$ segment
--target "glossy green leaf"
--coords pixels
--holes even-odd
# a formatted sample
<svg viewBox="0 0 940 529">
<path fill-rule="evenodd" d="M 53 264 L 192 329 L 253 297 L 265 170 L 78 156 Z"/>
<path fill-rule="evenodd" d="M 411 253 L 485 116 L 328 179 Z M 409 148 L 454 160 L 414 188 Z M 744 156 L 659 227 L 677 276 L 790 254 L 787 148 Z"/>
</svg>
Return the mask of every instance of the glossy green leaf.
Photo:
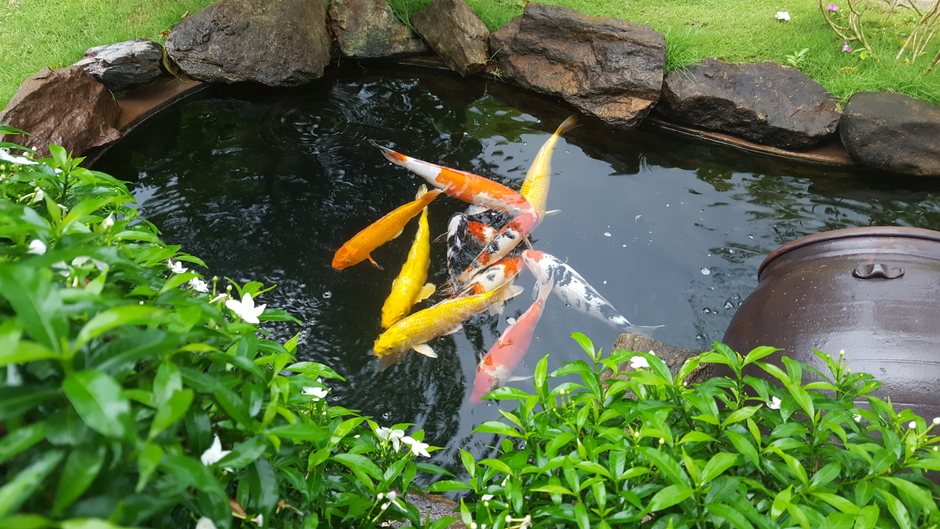
<svg viewBox="0 0 940 529">
<path fill-rule="evenodd" d="M 790 503 L 790 500 L 792 496 L 792 484 L 785 489 L 777 494 L 773 501 L 771 513 L 772 518 L 776 519 L 784 512 L 785 512 Z"/>
<path fill-rule="evenodd" d="M 639 450 L 656 465 L 669 481 L 675 485 L 692 486 L 688 476 L 675 459 L 668 455 L 652 447 L 641 447 Z"/>
<path fill-rule="evenodd" d="M 83 326 L 76 339 L 75 348 L 79 348 L 93 339 L 117 327 L 124 325 L 143 322 L 151 319 L 165 312 L 154 306 L 133 304 L 134 305 L 125 305 L 108 309 L 97 314 Z"/>
<path fill-rule="evenodd" d="M 462 490 L 469 490 L 473 488 L 463 481 L 451 480 L 440 480 L 424 488 L 427 492 L 444 492 Z"/>
<path fill-rule="evenodd" d="M 488 458 L 490 459 L 484 459 L 478 462 L 478 464 L 485 465 L 490 467 L 508 476 L 514 474 L 512 468 L 504 462 L 498 459 Z"/>
<path fill-rule="evenodd" d="M 329 437 L 329 432 L 324 428 L 313 424 L 303 423 L 292 424 L 279 426 L 267 429 L 266 433 L 290 439 L 294 441 L 301 441 L 316 442 L 325 439 Z"/>
<path fill-rule="evenodd" d="M 21 515 L 15 515 L 3 518 L 0 518 L 0 529 L 44 529 L 57 527 L 57 523 L 42 516 L 33 514 L 25 514 Z"/>
<path fill-rule="evenodd" d="M 345 453 L 334 455 L 331 459 L 344 465 L 354 472 L 365 484 L 371 483 L 370 478 L 376 481 L 382 481 L 382 471 L 372 461 L 362 455 Z"/>
<path fill-rule="evenodd" d="M 171 397 L 157 407 L 157 410 L 152 421 L 148 440 L 154 438 L 184 416 L 193 402 L 194 396 L 193 390 L 187 388 L 173 393 Z"/>
<path fill-rule="evenodd" d="M 656 512 L 673 506 L 679 503 L 690 497 L 695 492 L 692 488 L 687 486 L 674 484 L 666 487 L 658 491 L 653 497 L 647 507 L 645 512 Z"/>
<path fill-rule="evenodd" d="M 97 370 L 86 370 L 73 373 L 66 377 L 63 383 L 63 388 L 67 397 L 78 413 L 87 424 L 91 428 L 105 436 L 115 438 L 124 437 L 127 433 L 128 414 L 130 410 L 130 405 L 128 400 L 122 397 L 121 388 L 111 377 Z"/>
<path fill-rule="evenodd" d="M 705 506 L 709 512 L 722 518 L 731 525 L 734 529 L 753 529 L 753 526 L 743 514 L 733 507 L 719 503 L 710 503 Z"/>
<path fill-rule="evenodd" d="M 783 350 L 767 346 L 759 346 L 748 353 L 744 358 L 743 365 L 747 365 L 762 359 L 774 353 L 775 352 Z"/>
<path fill-rule="evenodd" d="M 594 358 L 595 350 L 592 341 L 587 336 L 579 332 L 575 332 L 570 335 L 582 348 L 590 357 Z"/>
<path fill-rule="evenodd" d="M 244 428 L 251 430 L 254 422 L 249 414 L 248 408 L 244 400 L 236 393 L 223 385 L 217 378 L 210 376 L 201 376 L 200 378 L 210 390 L 221 407 L 230 417 Z"/>
<path fill-rule="evenodd" d="M 899 492 L 905 494 L 910 498 L 916 501 L 924 510 L 928 512 L 934 517 L 940 519 L 940 513 L 938 510 L 937 505 L 928 489 L 925 487 L 911 482 L 905 479 L 897 477 L 882 476 L 877 479 L 885 481 L 895 486 Z"/>
<path fill-rule="evenodd" d="M 841 472 L 841 466 L 839 462 L 834 461 L 825 465 L 816 472 L 812 477 L 810 481 L 810 488 L 813 489 L 823 487 L 833 481 Z"/>
<path fill-rule="evenodd" d="M 174 362 L 166 360 L 160 363 L 155 375 L 153 383 L 153 401 L 158 405 L 165 402 L 176 392 L 183 389 L 183 384 L 179 369 Z"/>
<path fill-rule="evenodd" d="M 724 427 L 747 419 L 754 415 L 762 406 L 751 406 L 749 407 L 743 407 L 733 412 L 722 422 L 721 426 Z"/>
<path fill-rule="evenodd" d="M 58 292 L 53 286 L 50 277 L 51 272 L 25 265 L 0 265 L 0 290 L 18 316 L 19 323 L 32 339 L 59 355 L 63 353 L 63 343 L 68 337 L 68 324 Z"/>
<path fill-rule="evenodd" d="M 739 452 L 754 464 L 758 468 L 760 468 L 760 457 L 757 449 L 746 436 L 732 430 L 726 430 L 725 434 L 728 439 L 737 450 Z"/>
<path fill-rule="evenodd" d="M 135 490 L 136 493 L 140 493 L 146 485 L 153 473 L 157 468 L 164 453 L 163 449 L 160 445 L 152 444 L 147 444 L 144 448 L 138 455 L 138 481 Z"/>
<path fill-rule="evenodd" d="M 681 444 L 693 442 L 716 442 L 715 438 L 703 432 L 698 430 L 694 430 L 687 433 L 680 439 L 678 443 Z"/>
<path fill-rule="evenodd" d="M 29 425 L 20 427 L 8 433 L 2 438 L 0 438 L 0 465 L 12 457 L 26 450 L 40 441 L 45 437 L 46 422 L 38 422 Z"/>
<path fill-rule="evenodd" d="M 496 433 L 496 434 L 514 437 L 520 437 L 524 436 L 515 428 L 499 421 L 486 421 L 472 431 L 479 433 Z"/>
<path fill-rule="evenodd" d="M 231 468 L 237 470 L 247 466 L 260 458 L 269 446 L 267 438 L 261 435 L 257 435 L 235 446 L 228 455 L 227 455 L 218 462 L 218 466 L 225 468 Z"/>
<path fill-rule="evenodd" d="M 859 510 L 857 514 L 854 529 L 873 529 L 876 527 L 880 514 L 880 508 L 876 505 L 868 505 Z"/>
<path fill-rule="evenodd" d="M 265 520 L 270 520 L 273 512 L 281 496 L 279 486 L 275 472 L 268 460 L 263 458 L 257 458 L 249 468 L 249 483 L 251 491 L 252 504 L 257 512 L 263 515 Z"/>
<path fill-rule="evenodd" d="M 0 519 L 15 513 L 23 502 L 42 486 L 44 480 L 56 467 L 66 454 L 60 450 L 52 450 L 42 454 L 36 461 L 13 476 L 0 488 Z"/>
<path fill-rule="evenodd" d="M 67 459 L 61 475 L 52 509 L 53 514 L 57 514 L 70 505 L 84 493 L 96 478 L 104 463 L 107 450 L 104 445 L 87 445 L 72 450 Z"/>
<path fill-rule="evenodd" d="M 855 504 L 839 495 L 826 492 L 812 492 L 811 495 L 831 505 L 840 511 L 847 514 L 855 514 L 860 510 Z"/>
<path fill-rule="evenodd" d="M 738 458 L 737 455 L 725 452 L 721 452 L 714 455 L 705 466 L 702 471 L 701 484 L 706 484 L 721 475 L 727 469 L 736 464 Z"/>
</svg>

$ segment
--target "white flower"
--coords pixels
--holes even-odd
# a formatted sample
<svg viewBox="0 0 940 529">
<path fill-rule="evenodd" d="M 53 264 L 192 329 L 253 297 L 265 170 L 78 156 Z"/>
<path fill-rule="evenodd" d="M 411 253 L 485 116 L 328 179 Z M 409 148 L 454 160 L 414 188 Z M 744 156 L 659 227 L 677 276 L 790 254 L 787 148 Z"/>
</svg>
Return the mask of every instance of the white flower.
<svg viewBox="0 0 940 529">
<path fill-rule="evenodd" d="M 935 417 L 934 419 L 933 417 L 932 423 L 935 425 L 940 425 L 940 417 Z"/>
<path fill-rule="evenodd" d="M 312 396 L 312 400 L 315 402 L 326 397 L 328 390 L 318 387 L 302 387 L 302 394 Z"/>
<path fill-rule="evenodd" d="M 389 428 L 379 427 L 375 432 L 378 438 L 383 441 L 391 441 L 396 451 L 400 448 L 401 441 L 405 433 L 403 430 L 399 429 L 390 430 Z"/>
<path fill-rule="evenodd" d="M 481 501 L 486 501 L 491 500 L 494 496 L 491 494 L 485 494 L 480 497 Z"/>
<path fill-rule="evenodd" d="M 223 301 L 228 299 L 228 294 L 226 293 L 221 293 L 214 298 L 210 300 L 210 303 L 214 303 L 218 301 Z"/>
<path fill-rule="evenodd" d="M 201 456 L 202 463 L 207 466 L 211 466 L 223 458 L 231 452 L 228 450 L 223 450 L 218 435 L 216 435 L 212 444 Z M 231 471 L 231 469 L 227 469 L 226 470 Z"/>
<path fill-rule="evenodd" d="M 245 293 L 240 302 L 235 300 L 230 299 L 225 302 L 226 306 L 247 322 L 256 324 L 260 322 L 258 318 L 264 311 L 266 304 L 255 307 L 254 301 L 249 293 Z"/>
<path fill-rule="evenodd" d="M 776 19 L 783 21 L 788 21 L 790 20 L 790 16 L 788 12 L 786 11 L 778 11 L 776 14 Z"/>
<path fill-rule="evenodd" d="M 522 522 L 519 528 L 520 529 L 527 529 L 530 527 L 532 522 L 531 515 L 526 515 L 522 520 Z"/>
<path fill-rule="evenodd" d="M 207 282 L 199 278 L 194 278 L 189 281 L 192 288 L 198 292 L 206 293 L 209 291 Z"/>
<path fill-rule="evenodd" d="M 214 523 L 211 519 L 206 517 L 201 517 L 197 522 L 195 529 L 217 529 Z"/>
<path fill-rule="evenodd" d="M 168 264 L 171 268 L 171 272 L 178 274 L 185 273 L 189 269 L 184 267 L 183 267 L 181 262 L 179 261 L 174 262 L 172 259 L 168 259 Z"/>
<path fill-rule="evenodd" d="M 113 227 L 115 221 L 114 220 L 113 214 L 109 214 L 109 215 L 103 222 L 102 220 L 101 226 L 102 228 L 107 229 Z"/>
<path fill-rule="evenodd" d="M 33 203 L 39 202 L 43 200 L 44 198 L 44 192 L 41 188 L 36 188 L 36 190 L 34 198 L 32 202 Z"/>
<path fill-rule="evenodd" d="M 3 148 L 0 151 L 0 159 L 14 164 L 25 165 L 34 165 L 39 162 L 34 161 L 22 156 L 11 155 L 9 152 L 9 149 Z"/>
<path fill-rule="evenodd" d="M 633 356 L 629 361 L 631 368 L 636 369 L 645 368 L 649 368 L 649 364 L 646 358 L 639 356 Z M 655 356 L 655 352 L 651 350 L 649 353 Z"/>
<path fill-rule="evenodd" d="M 263 525 L 263 516 L 262 514 L 258 514 L 258 515 L 250 520 L 252 522 L 259 526 Z"/>
<path fill-rule="evenodd" d="M 41 255 L 47 252 L 47 245 L 43 241 L 38 239 L 35 239 L 30 242 L 28 252 L 30 254 Z"/>
<path fill-rule="evenodd" d="M 389 492 L 387 496 L 387 497 L 389 501 L 393 501 L 397 498 L 397 494 L 394 490 Z"/>
<path fill-rule="evenodd" d="M 772 396 L 770 401 L 768 404 L 768 408 L 771 409 L 775 410 L 779 410 L 782 402 L 781 399 L 775 396 Z"/>
<path fill-rule="evenodd" d="M 857 423 L 860 423 L 862 419 L 862 416 L 858 414 L 854 414 L 853 416 L 853 420 Z"/>
<path fill-rule="evenodd" d="M 425 457 L 431 457 L 427 450 L 429 445 L 420 441 L 419 441 L 407 436 L 402 438 L 402 442 L 403 442 L 409 445 L 411 450 L 414 455 L 421 455 Z"/>
<path fill-rule="evenodd" d="M 911 421 L 908 425 L 909 429 L 915 429 L 917 425 L 915 421 Z"/>
</svg>

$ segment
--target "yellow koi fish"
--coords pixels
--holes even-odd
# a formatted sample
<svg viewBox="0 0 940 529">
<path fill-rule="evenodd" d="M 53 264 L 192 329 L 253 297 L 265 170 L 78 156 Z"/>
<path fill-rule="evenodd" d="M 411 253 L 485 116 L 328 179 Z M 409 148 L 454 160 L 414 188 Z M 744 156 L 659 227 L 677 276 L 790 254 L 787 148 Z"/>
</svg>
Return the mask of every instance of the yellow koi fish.
<svg viewBox="0 0 940 529">
<path fill-rule="evenodd" d="M 382 309 L 382 328 L 388 328 L 409 314 L 415 304 L 427 298 L 435 292 L 435 286 L 430 283 L 425 284 L 430 260 L 430 231 L 428 223 L 428 210 L 425 206 L 420 217 L 416 234 L 407 258 L 398 276 L 392 284 L 390 295 L 386 299 Z M 416 196 L 416 200 L 427 192 L 426 186 L 422 185 Z"/>
<path fill-rule="evenodd" d="M 540 215 L 544 216 L 551 179 L 551 158 L 558 139 L 577 124 L 577 115 L 573 114 L 561 123 L 554 133 L 539 150 L 528 171 L 519 193 L 525 197 Z"/>
<path fill-rule="evenodd" d="M 404 353 L 411 349 L 431 358 L 436 358 L 437 354 L 426 343 L 434 338 L 459 331 L 464 321 L 487 310 L 491 304 L 507 300 L 522 292 L 522 287 L 513 285 L 510 279 L 496 289 L 479 295 L 471 295 L 443 301 L 429 308 L 417 312 L 397 322 L 375 340 L 373 351 L 380 358 L 379 367 L 380 371 L 395 363 L 402 358 Z"/>
</svg>

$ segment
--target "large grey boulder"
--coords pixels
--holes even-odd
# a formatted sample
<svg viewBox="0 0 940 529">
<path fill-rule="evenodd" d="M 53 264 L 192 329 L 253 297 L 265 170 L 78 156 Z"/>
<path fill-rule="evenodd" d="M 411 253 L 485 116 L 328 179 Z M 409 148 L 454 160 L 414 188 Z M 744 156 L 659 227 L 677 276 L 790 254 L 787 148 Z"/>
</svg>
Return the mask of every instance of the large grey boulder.
<svg viewBox="0 0 940 529">
<path fill-rule="evenodd" d="M 590 16 L 568 8 L 529 3 L 523 13 L 490 36 L 490 46 L 503 77 L 510 79 L 527 89 L 561 97 L 583 112 L 597 117 L 612 126 L 627 128 L 637 125 L 659 99 L 662 84 L 665 55 L 664 36 L 647 26 L 613 18 Z"/>
<path fill-rule="evenodd" d="M 883 92 L 875 93 L 855 93 L 847 104 L 839 125 L 839 133 L 844 146 L 855 161 L 864 166 L 905 174 L 931 176 L 940 176 L 940 106 L 899 94 Z"/>
<path fill-rule="evenodd" d="M 21 129 L 33 135 L 0 136 L 0 141 L 8 141 L 34 149 L 44 158 L 50 155 L 48 144 L 60 145 L 75 156 L 82 156 L 88 149 L 116 141 L 121 135 L 115 127 L 121 111 L 109 90 L 79 66 L 74 66 L 53 70 L 47 67 L 23 82 L 0 116 L 0 123 Z"/>
<path fill-rule="evenodd" d="M 464 76 L 481 72 L 486 68 L 489 55 L 488 37 L 491 33 L 464 0 L 434 0 L 425 11 L 414 14 L 411 19 L 412 24 L 417 32 L 424 38 L 450 69 Z"/>
<path fill-rule="evenodd" d="M 330 59 L 331 37 L 326 26 L 327 0 L 220 0 L 181 21 L 168 35 L 165 44 L 167 53 L 188 76 L 201 81 L 230 83 L 246 81 L 253 81 L 272 86 L 294 86 L 304 84 L 322 76 L 325 67 Z"/>
<path fill-rule="evenodd" d="M 91 48 L 84 53 L 84 58 L 76 63 L 88 73 L 92 75 L 110 90 L 117 92 L 125 90 L 133 86 L 145 84 L 161 75 L 161 65 L 163 57 L 163 49 L 160 44 L 144 39 L 137 38 L 132 40 L 106 45 Z"/>
<path fill-rule="evenodd" d="M 754 142 L 786 149 L 797 149 L 810 147 L 834 135 L 840 118 L 836 99 L 820 85 L 796 69 L 771 62 L 753 63 L 726 63 L 716 59 L 709 58 L 684 70 L 671 72 L 665 78 L 662 95 L 657 111 L 671 121 L 733 134 Z"/>
<path fill-rule="evenodd" d="M 424 42 L 395 17 L 390 7 L 382 0 L 332 0 L 329 9 L 329 24 L 343 55 L 350 57 L 368 58 L 391 57 L 428 53 L 428 49 Z"/>
</svg>

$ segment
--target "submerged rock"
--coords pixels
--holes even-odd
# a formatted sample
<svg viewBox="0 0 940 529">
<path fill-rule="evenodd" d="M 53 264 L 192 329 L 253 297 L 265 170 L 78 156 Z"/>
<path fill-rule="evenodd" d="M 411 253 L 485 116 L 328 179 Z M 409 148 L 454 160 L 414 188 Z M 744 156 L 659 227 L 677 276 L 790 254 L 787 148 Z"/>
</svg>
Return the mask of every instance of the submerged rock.
<svg viewBox="0 0 940 529">
<path fill-rule="evenodd" d="M 201 81 L 230 83 L 246 81 L 253 81 L 272 86 L 294 86 L 304 84 L 320 77 L 330 58 L 331 38 L 326 26 L 326 14 L 327 0 L 280 0 L 276 2 L 265 0 L 220 0 L 181 21 L 166 37 L 166 50 L 169 55 L 188 76 Z"/>
<path fill-rule="evenodd" d="M 869 93 L 855 93 L 847 104 L 839 125 L 840 138 L 849 154 L 861 165 L 884 170 L 913 175 L 940 176 L 940 106 L 897 93 Z"/>
<path fill-rule="evenodd" d="M 665 78 L 662 97 L 656 110 L 669 120 L 707 129 L 730 133 L 755 142 L 785 149 L 798 149 L 810 147 L 834 135 L 840 118 L 836 99 L 824 88 L 797 69 L 770 62 L 754 63 L 728 63 L 711 58 L 682 70 L 670 72 Z"/>
<path fill-rule="evenodd" d="M 145 84 L 161 75 L 161 65 L 163 57 L 163 49 L 161 45 L 149 40 L 137 38 L 132 40 L 106 45 L 91 48 L 84 53 L 84 58 L 76 63 L 112 91 L 122 91 L 133 86 Z"/>
<path fill-rule="evenodd" d="M 367 58 L 391 57 L 427 53 L 428 49 L 424 42 L 395 17 L 390 7 L 382 0 L 331 0 L 329 11 L 330 27 L 337 40 L 340 50 L 345 56 Z"/>
<path fill-rule="evenodd" d="M 610 351 L 624 350 L 638 352 L 646 352 L 653 351 L 668 367 L 673 376 L 677 375 L 679 370 L 686 360 L 705 352 L 701 350 L 683 349 L 667 344 L 646 336 L 632 333 L 624 333 L 619 336 Z M 685 380 L 690 384 L 703 382 L 713 375 L 712 364 L 700 364 Z M 610 370 L 601 374 L 601 381 L 613 379 L 623 379 L 623 376 L 614 376 Z M 626 362 L 618 365 L 618 369 L 621 373 L 635 370 Z"/>
<path fill-rule="evenodd" d="M 482 72 L 486 68 L 489 55 L 488 39 L 490 34 L 488 29 L 467 4 L 464 0 L 434 0 L 425 11 L 414 14 L 411 21 L 415 28 L 447 65 L 452 70 L 463 76 Z"/>
<path fill-rule="evenodd" d="M 0 112 L 0 123 L 21 129 L 33 135 L 0 136 L 0 141 L 7 141 L 22 145 L 36 150 L 39 156 L 46 157 L 50 155 L 48 144 L 60 145 L 75 156 L 80 156 L 90 149 L 117 140 L 121 135 L 115 127 L 120 114 L 120 107 L 106 87 L 80 67 L 74 66 L 53 70 L 46 67 L 25 81 L 8 104 L 6 110 Z"/>
<path fill-rule="evenodd" d="M 524 12 L 490 36 L 490 46 L 503 76 L 526 88 L 546 94 L 560 96 L 583 112 L 597 117 L 610 125 L 627 128 L 637 125 L 649 112 L 660 96 L 665 58 L 665 41 L 663 35 L 647 26 L 613 18 L 589 16 L 569 8 L 529 3 Z"/>
</svg>

